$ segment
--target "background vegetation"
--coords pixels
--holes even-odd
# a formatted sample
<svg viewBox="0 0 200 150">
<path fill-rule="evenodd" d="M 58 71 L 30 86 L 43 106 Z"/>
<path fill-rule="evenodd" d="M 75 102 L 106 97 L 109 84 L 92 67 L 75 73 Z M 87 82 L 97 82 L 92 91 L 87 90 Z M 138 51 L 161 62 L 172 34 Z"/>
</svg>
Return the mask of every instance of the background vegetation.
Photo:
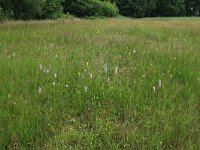
<svg viewBox="0 0 200 150">
<path fill-rule="evenodd" d="M 200 0 L 0 0 L 0 19 L 26 19 L 24 20 L 31 19 L 55 19 L 63 16 L 63 14 L 67 14 L 69 13 L 75 16 L 80 17 L 96 16 L 96 17 L 100 16 L 111 17 L 116 16 L 120 14 L 124 16 L 134 17 L 138 18 L 142 17 L 169 16 L 200 16 Z"/>
</svg>

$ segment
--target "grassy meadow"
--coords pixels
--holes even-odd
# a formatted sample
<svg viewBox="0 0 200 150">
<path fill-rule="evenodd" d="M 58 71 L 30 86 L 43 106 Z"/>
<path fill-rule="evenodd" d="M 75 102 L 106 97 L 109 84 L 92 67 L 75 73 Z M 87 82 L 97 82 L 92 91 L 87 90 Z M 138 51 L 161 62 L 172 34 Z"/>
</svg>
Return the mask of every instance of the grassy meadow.
<svg viewBox="0 0 200 150">
<path fill-rule="evenodd" d="M 200 23 L 200 19 L 186 18 L 125 19 L 98 19 L 94 20 L 74 19 L 69 20 L 16 22 L 10 21 L 0 24 L 0 149 L 13 149 L 14 145 L 21 149 L 74 149 L 149 149 L 200 149 Z"/>
</svg>

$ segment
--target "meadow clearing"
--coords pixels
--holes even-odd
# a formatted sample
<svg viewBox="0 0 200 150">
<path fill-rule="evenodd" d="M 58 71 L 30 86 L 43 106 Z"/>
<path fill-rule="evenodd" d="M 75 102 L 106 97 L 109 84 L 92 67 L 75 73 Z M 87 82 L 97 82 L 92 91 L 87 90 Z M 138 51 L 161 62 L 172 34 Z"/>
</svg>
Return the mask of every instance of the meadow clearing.
<svg viewBox="0 0 200 150">
<path fill-rule="evenodd" d="M 76 19 L 49 21 L 31 21 L 27 22 L 17 21 L 9 21 L 0 24 L 0 149 L 12 149 L 14 144 L 20 149 L 115 149 L 200 149 L 200 48 L 200 18 L 156 18 L 154 19 L 100 19 L 92 20 Z"/>
</svg>

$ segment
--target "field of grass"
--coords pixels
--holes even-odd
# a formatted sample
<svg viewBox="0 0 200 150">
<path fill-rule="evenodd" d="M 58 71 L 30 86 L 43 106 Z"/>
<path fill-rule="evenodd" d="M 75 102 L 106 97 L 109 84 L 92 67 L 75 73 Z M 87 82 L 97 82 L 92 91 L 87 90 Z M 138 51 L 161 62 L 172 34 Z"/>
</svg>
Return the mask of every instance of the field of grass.
<svg viewBox="0 0 200 150">
<path fill-rule="evenodd" d="M 200 31 L 200 19 L 180 19 L 172 18 L 164 19 L 158 18 L 156 19 L 141 19 L 137 20 L 125 19 L 70 20 L 17 22 L 6 22 L 0 24 L 0 149 L 12 149 L 15 144 L 20 149 L 105 149 L 200 149 Z"/>
</svg>

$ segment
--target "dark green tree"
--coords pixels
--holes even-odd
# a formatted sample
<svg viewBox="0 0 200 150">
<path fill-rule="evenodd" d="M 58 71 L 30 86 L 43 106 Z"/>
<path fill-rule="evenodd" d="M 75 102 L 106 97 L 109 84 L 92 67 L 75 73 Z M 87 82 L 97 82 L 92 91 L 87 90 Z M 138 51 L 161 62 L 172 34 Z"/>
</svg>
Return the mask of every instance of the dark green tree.
<svg viewBox="0 0 200 150">
<path fill-rule="evenodd" d="M 94 16 L 104 16 L 109 17 L 116 16 L 118 14 L 118 10 L 117 6 L 109 1 L 91 0 L 65 0 L 64 5 L 64 12 L 67 13 L 69 12 L 71 14 L 79 17 Z"/>
<path fill-rule="evenodd" d="M 185 9 L 184 0 L 157 0 L 156 5 L 156 15 L 159 16 L 180 16 L 185 14 Z"/>
<path fill-rule="evenodd" d="M 200 0 L 185 0 L 185 4 L 184 2 L 186 9 L 186 15 L 189 16 L 195 16 L 193 15 L 199 16 L 200 14 Z"/>
<path fill-rule="evenodd" d="M 144 17 L 145 15 L 145 13 L 147 5 L 147 0 L 115 0 L 116 3 L 119 9 L 120 14 L 125 15 L 123 16 L 138 17 Z"/>
<path fill-rule="evenodd" d="M 11 0 L 12 5 L 13 9 L 13 12 L 16 19 L 35 19 L 36 17 L 41 15 L 41 5 L 43 1 L 41 0 Z"/>
<path fill-rule="evenodd" d="M 47 18 L 50 19 L 55 19 L 61 17 L 61 16 L 63 13 L 63 8 L 62 4 L 63 0 L 46 0 L 43 5 L 42 10 L 42 18 L 47 19 Z"/>
<path fill-rule="evenodd" d="M 155 13 L 156 5 L 156 0 L 147 0 L 146 2 L 145 13 L 145 17 L 154 17 L 158 14 Z"/>
<path fill-rule="evenodd" d="M 14 17 L 13 10 L 13 6 L 11 2 L 11 0 L 0 0 L 0 19 L 9 19 Z"/>
<path fill-rule="evenodd" d="M 80 17 L 93 16 L 103 16 L 112 17 L 118 15 L 119 11 L 121 15 L 128 16 L 137 18 L 144 17 L 154 17 L 159 16 L 163 17 L 170 16 L 181 16 L 185 15 L 190 16 L 200 16 L 200 0 L 0 0 L 0 19 L 12 18 L 19 19 L 47 19 L 45 18 L 54 19 L 60 17 L 64 13 L 69 13 L 76 16 Z"/>
</svg>

